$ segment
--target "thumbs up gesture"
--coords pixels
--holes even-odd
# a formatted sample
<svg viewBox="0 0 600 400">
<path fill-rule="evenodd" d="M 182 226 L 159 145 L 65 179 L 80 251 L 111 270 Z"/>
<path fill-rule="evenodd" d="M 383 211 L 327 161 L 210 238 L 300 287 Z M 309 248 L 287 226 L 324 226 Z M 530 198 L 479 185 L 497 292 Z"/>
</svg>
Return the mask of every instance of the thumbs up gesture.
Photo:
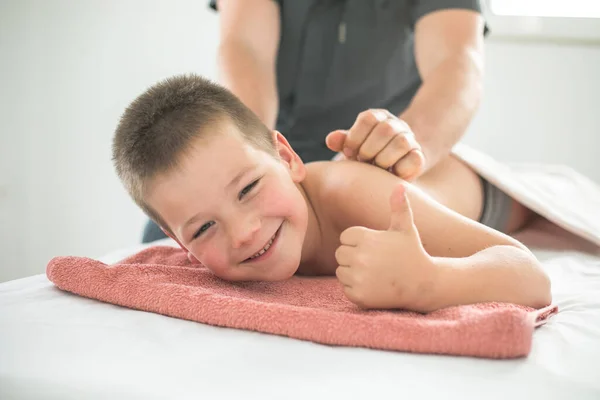
<svg viewBox="0 0 600 400">
<path fill-rule="evenodd" d="M 385 231 L 379 231 L 357 226 L 346 229 L 340 236 L 341 244 L 336 251 L 335 256 L 339 265 L 336 271 L 336 276 L 343 286 L 344 291 L 349 300 L 363 308 L 374 309 L 404 309 L 421 312 L 427 312 L 435 289 L 437 274 L 437 268 L 432 257 L 427 254 L 422 244 L 414 222 L 412 212 L 404 185 L 400 183 L 392 194 L 390 200 L 391 213 L 389 229 Z"/>
</svg>

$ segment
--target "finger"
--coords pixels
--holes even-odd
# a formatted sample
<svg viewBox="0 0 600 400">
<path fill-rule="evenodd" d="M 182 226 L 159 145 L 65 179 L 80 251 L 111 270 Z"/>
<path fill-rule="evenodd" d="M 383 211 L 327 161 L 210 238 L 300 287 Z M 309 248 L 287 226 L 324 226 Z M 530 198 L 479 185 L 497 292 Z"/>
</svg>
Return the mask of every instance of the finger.
<svg viewBox="0 0 600 400">
<path fill-rule="evenodd" d="M 405 180 L 410 181 L 414 179 L 420 175 L 423 169 L 425 163 L 425 159 L 423 154 L 421 150 L 417 149 L 413 149 L 405 156 L 396 163 L 393 167 L 393 173 L 398 176 Z"/>
<path fill-rule="evenodd" d="M 387 169 L 393 166 L 405 156 L 414 148 L 418 146 L 413 134 L 409 133 L 396 135 L 392 141 L 375 157 L 374 162 L 376 165 L 384 169 Z"/>
<path fill-rule="evenodd" d="M 390 197 L 390 203 L 391 213 L 389 230 L 401 232 L 411 230 L 414 226 L 413 215 L 406 192 L 405 184 L 400 183 L 395 187 Z"/>
<path fill-rule="evenodd" d="M 337 278 L 344 287 L 346 287 L 350 288 L 352 285 L 352 273 L 349 267 L 341 266 L 339 266 L 336 270 L 336 276 Z"/>
<path fill-rule="evenodd" d="M 326 140 L 326 144 L 329 149 L 335 152 L 340 152 L 342 151 L 347 137 L 348 131 L 344 130 L 338 130 L 331 132 L 327 135 Z"/>
<path fill-rule="evenodd" d="M 388 119 L 377 124 L 370 134 L 363 143 L 359 149 L 358 154 L 360 161 L 366 161 L 368 162 L 372 160 L 398 135 L 403 132 L 397 130 L 400 124 L 397 124 L 398 120 Z"/>
<path fill-rule="evenodd" d="M 341 233 L 340 238 L 340 244 L 348 246 L 358 246 L 364 236 L 369 229 L 364 227 L 358 226 L 354 226 L 349 228 L 348 228 Z"/>
<path fill-rule="evenodd" d="M 407 122 L 395 115 L 390 112 L 386 109 L 381 109 L 381 111 L 385 113 L 388 117 L 388 119 L 395 120 L 398 125 L 398 131 L 407 132 L 412 132 L 412 130 Z"/>
<path fill-rule="evenodd" d="M 357 118 L 353 126 L 349 130 L 344 146 L 344 154 L 349 158 L 355 158 L 362 144 L 378 123 L 387 119 L 387 114 L 382 110 L 366 110 L 368 111 L 361 112 Z"/>
<path fill-rule="evenodd" d="M 354 252 L 356 251 L 356 247 L 346 245 L 342 245 L 337 248 L 335 252 L 335 256 L 337 263 L 341 266 L 352 266 L 352 261 L 354 257 Z"/>
<path fill-rule="evenodd" d="M 369 308 L 365 302 L 363 301 L 363 297 L 358 294 L 358 292 L 355 287 L 351 286 L 344 286 L 343 288 L 344 294 L 348 300 L 355 304 L 357 306 L 363 309 L 367 309 Z"/>
<path fill-rule="evenodd" d="M 332 158 L 332 161 L 335 161 L 346 160 L 346 158 L 344 154 L 339 152 Z"/>
<path fill-rule="evenodd" d="M 389 110 L 382 108 L 373 108 L 368 110 L 368 111 L 373 112 L 385 114 L 386 117 L 382 119 L 394 118 L 398 118 L 396 115 L 392 114 Z"/>
</svg>

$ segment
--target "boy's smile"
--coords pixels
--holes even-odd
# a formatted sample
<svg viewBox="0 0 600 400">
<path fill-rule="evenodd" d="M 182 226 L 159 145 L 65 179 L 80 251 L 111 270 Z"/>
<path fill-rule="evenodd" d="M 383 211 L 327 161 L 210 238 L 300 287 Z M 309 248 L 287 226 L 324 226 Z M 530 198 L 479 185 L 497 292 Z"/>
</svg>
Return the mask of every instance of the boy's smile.
<svg viewBox="0 0 600 400">
<path fill-rule="evenodd" d="M 230 280 L 279 280 L 291 277 L 299 267 L 308 219 L 307 205 L 299 185 L 305 175 L 305 167 L 280 133 L 274 132 L 274 138 L 277 142 L 279 157 L 270 154 L 247 142 L 231 123 L 219 123 L 215 132 L 208 132 L 190 145 L 190 149 L 181 156 L 176 167 L 154 180 L 149 191 L 148 203 L 162 218 L 175 236 L 176 240 L 199 261 L 220 277 Z"/>
<path fill-rule="evenodd" d="M 244 260 L 245 263 L 253 263 L 262 261 L 266 259 L 275 251 L 276 245 L 278 243 L 279 233 L 281 230 L 282 226 L 280 226 L 275 233 L 269 240 L 261 250 L 250 257 Z"/>
</svg>

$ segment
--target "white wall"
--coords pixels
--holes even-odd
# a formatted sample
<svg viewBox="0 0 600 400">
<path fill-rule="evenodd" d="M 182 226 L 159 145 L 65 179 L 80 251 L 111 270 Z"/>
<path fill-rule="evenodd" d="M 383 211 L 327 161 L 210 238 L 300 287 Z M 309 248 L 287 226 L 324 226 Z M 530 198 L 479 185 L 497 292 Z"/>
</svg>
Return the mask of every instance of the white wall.
<svg viewBox="0 0 600 400">
<path fill-rule="evenodd" d="M 600 144 L 600 46 L 579 45 L 562 45 L 494 41 L 490 39 L 486 48 L 486 74 L 484 99 L 480 109 L 468 131 L 465 142 L 482 149 L 501 160 L 560 163 L 569 165 L 600 183 L 600 166 L 599 160 Z"/>
<path fill-rule="evenodd" d="M 115 176 L 111 162 L 111 139 L 121 113 L 129 102 L 150 84 L 169 75 L 193 71 L 215 78 L 214 62 L 217 39 L 217 16 L 207 10 L 207 3 L 200 0 L 154 1 L 142 0 L 51 0 L 0 1 L 0 110 L 1 158 L 0 164 L 0 281 L 44 272 L 48 259 L 56 255 L 81 255 L 96 257 L 110 250 L 139 242 L 145 219 L 129 199 Z"/>
<path fill-rule="evenodd" d="M 113 131 L 125 106 L 147 86 L 169 75 L 193 71 L 216 79 L 215 57 L 217 40 L 217 18 L 202 0 L 151 1 L 135 0 L 24 0 L 0 2 L 0 274 L 0 281 L 41 273 L 50 258 L 57 255 L 78 255 L 96 257 L 108 251 L 138 243 L 145 218 L 129 199 L 115 176 L 110 159 L 110 148 Z M 487 50 L 486 98 L 480 112 L 469 130 L 466 141 L 504 160 L 528 160 L 567 163 L 600 182 L 596 151 L 600 150 L 600 109 L 596 95 L 600 92 L 600 47 L 567 47 L 495 42 L 489 40 Z"/>
</svg>

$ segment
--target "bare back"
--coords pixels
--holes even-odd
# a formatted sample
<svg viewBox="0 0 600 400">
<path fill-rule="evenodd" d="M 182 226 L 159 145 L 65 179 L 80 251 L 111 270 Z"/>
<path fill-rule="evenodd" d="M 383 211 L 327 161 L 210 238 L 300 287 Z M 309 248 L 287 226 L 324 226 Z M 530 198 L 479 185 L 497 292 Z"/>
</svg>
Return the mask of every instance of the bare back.
<svg viewBox="0 0 600 400">
<path fill-rule="evenodd" d="M 374 166 L 352 161 L 318 162 L 307 164 L 307 178 L 302 184 L 315 211 L 322 237 L 321 248 L 317 259 L 311 265 L 301 266 L 299 272 L 309 274 L 333 274 L 337 266 L 334 254 L 340 244 L 339 237 L 344 230 L 352 226 L 362 226 L 377 230 L 388 230 L 390 213 L 389 198 L 395 186 L 403 181 L 390 173 Z M 515 243 L 512 238 L 476 222 L 482 211 L 482 189 L 479 177 L 467 166 L 452 156 L 444 160 L 413 184 L 406 183 L 416 225 L 425 249 L 433 256 L 450 257 L 467 256 L 491 245 Z"/>
</svg>

